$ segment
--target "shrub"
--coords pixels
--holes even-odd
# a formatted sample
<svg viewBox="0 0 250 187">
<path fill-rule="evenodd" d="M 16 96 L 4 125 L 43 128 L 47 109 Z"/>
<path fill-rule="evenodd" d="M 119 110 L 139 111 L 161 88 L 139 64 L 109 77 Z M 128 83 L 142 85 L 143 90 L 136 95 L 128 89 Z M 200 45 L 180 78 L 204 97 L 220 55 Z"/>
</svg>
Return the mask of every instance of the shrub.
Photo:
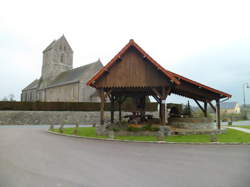
<svg viewBox="0 0 250 187">
<path fill-rule="evenodd" d="M 151 126 L 153 125 L 149 124 L 148 124 L 144 126 L 143 125 L 142 129 L 147 131 L 151 131 L 152 127 Z"/>
<path fill-rule="evenodd" d="M 134 126 L 128 126 L 127 130 L 133 132 L 138 132 L 142 130 L 142 128 L 132 127 Z"/>
<path fill-rule="evenodd" d="M 151 131 L 159 131 L 160 128 L 158 127 L 151 127 Z"/>
<path fill-rule="evenodd" d="M 114 127 L 111 129 L 115 132 L 121 131 L 120 130 L 120 128 L 116 127 Z"/>
</svg>

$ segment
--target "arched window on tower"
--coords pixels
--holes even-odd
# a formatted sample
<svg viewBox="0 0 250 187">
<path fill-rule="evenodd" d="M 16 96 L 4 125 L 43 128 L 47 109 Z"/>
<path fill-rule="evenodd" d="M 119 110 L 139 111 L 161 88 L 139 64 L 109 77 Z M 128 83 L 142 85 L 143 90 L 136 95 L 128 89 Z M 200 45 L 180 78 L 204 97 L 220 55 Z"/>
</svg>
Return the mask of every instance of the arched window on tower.
<svg viewBox="0 0 250 187">
<path fill-rule="evenodd" d="M 64 54 L 61 54 L 60 62 L 63 63 L 64 61 Z"/>
</svg>

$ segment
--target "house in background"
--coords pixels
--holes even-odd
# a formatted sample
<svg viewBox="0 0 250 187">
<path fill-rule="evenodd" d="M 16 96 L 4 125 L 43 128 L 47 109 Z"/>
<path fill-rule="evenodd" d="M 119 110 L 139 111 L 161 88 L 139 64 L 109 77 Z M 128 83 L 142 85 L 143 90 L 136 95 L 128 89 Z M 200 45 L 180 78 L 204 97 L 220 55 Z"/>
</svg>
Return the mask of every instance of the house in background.
<svg viewBox="0 0 250 187">
<path fill-rule="evenodd" d="M 99 96 L 95 89 L 90 87 L 86 85 L 86 82 L 98 71 L 103 67 L 102 63 L 99 60 L 95 62 L 73 69 L 73 51 L 71 47 L 67 41 L 64 35 L 59 39 L 53 41 L 43 52 L 43 60 L 42 73 L 41 78 L 35 80 L 22 90 L 21 101 L 26 102 L 24 101 L 58 102 L 95 102 L 99 101 Z"/>
<path fill-rule="evenodd" d="M 223 102 L 225 103 L 221 103 L 221 113 L 224 114 L 222 113 L 227 114 L 240 114 L 241 111 L 239 103 L 235 102 Z"/>
</svg>

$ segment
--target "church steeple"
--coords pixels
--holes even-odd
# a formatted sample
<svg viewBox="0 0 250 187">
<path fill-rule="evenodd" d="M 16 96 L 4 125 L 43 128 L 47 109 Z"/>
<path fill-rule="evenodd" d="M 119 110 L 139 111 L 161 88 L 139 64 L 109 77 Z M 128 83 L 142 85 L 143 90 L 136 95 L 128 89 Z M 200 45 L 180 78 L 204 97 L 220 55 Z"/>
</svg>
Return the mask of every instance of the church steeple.
<svg viewBox="0 0 250 187">
<path fill-rule="evenodd" d="M 65 71 L 71 70 L 73 67 L 73 51 L 71 47 L 66 39 L 64 35 L 62 35 L 58 40 L 54 40 L 43 52 L 43 58 L 42 75 L 42 79 L 48 83 L 61 73 Z"/>
</svg>

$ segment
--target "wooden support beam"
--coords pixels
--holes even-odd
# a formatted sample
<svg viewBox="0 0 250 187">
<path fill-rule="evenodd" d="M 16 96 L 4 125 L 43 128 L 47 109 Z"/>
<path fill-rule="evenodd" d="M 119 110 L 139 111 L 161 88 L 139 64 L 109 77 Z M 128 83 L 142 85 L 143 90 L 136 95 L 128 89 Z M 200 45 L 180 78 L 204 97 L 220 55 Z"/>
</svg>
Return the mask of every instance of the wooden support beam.
<svg viewBox="0 0 250 187">
<path fill-rule="evenodd" d="M 205 110 L 204 109 L 199 102 L 195 99 L 193 99 L 201 110 L 202 110 L 203 113 L 205 113 Z"/>
<path fill-rule="evenodd" d="M 163 86 L 162 89 L 162 95 L 163 99 L 162 97 L 161 110 L 161 116 L 162 120 L 161 121 L 163 126 L 164 124 L 165 126 L 166 122 L 165 116 L 167 116 L 165 114 L 166 110 L 165 112 L 166 108 L 166 96 L 167 98 L 166 91 L 166 90 Z"/>
<path fill-rule="evenodd" d="M 121 114 L 121 110 L 122 100 L 121 96 L 119 96 L 118 101 L 119 117 L 119 121 L 120 123 L 122 119 Z"/>
<path fill-rule="evenodd" d="M 108 97 L 111 102 L 111 96 L 112 90 L 111 89 L 107 91 L 106 90 L 105 97 L 105 98 Z"/>
<path fill-rule="evenodd" d="M 216 111 L 216 107 L 214 107 L 214 105 L 210 102 L 208 102 L 211 107 L 212 108 L 215 113 Z"/>
<path fill-rule="evenodd" d="M 162 96 L 158 91 L 156 88 L 152 88 L 152 91 L 160 98 L 162 98 Z"/>
<path fill-rule="evenodd" d="M 217 128 L 220 129 L 221 129 L 220 114 L 220 101 L 218 98 L 216 101 L 216 118 Z"/>
<path fill-rule="evenodd" d="M 127 96 L 124 96 L 121 100 L 121 104 L 123 104 L 127 98 Z"/>
<path fill-rule="evenodd" d="M 171 94 L 171 90 L 172 86 L 170 87 L 166 90 L 166 97 Z"/>
<path fill-rule="evenodd" d="M 207 117 L 208 116 L 207 113 L 207 102 L 204 102 L 204 116 Z"/>
<path fill-rule="evenodd" d="M 114 102 L 117 102 L 118 104 L 119 96 L 115 96 L 114 94 Z"/>
<path fill-rule="evenodd" d="M 100 90 L 100 97 L 101 101 L 100 106 L 100 124 L 103 125 L 104 125 L 104 107 L 105 103 L 104 90 L 102 87 Z"/>
<path fill-rule="evenodd" d="M 157 102 L 159 105 L 160 103 L 160 97 L 159 99 L 156 95 L 152 95 Z"/>
<path fill-rule="evenodd" d="M 163 100 L 159 99 L 159 113 L 160 125 L 162 122 L 162 101 Z"/>
<path fill-rule="evenodd" d="M 110 99 L 111 101 L 111 123 L 114 123 L 114 97 L 112 94 Z"/>
</svg>

